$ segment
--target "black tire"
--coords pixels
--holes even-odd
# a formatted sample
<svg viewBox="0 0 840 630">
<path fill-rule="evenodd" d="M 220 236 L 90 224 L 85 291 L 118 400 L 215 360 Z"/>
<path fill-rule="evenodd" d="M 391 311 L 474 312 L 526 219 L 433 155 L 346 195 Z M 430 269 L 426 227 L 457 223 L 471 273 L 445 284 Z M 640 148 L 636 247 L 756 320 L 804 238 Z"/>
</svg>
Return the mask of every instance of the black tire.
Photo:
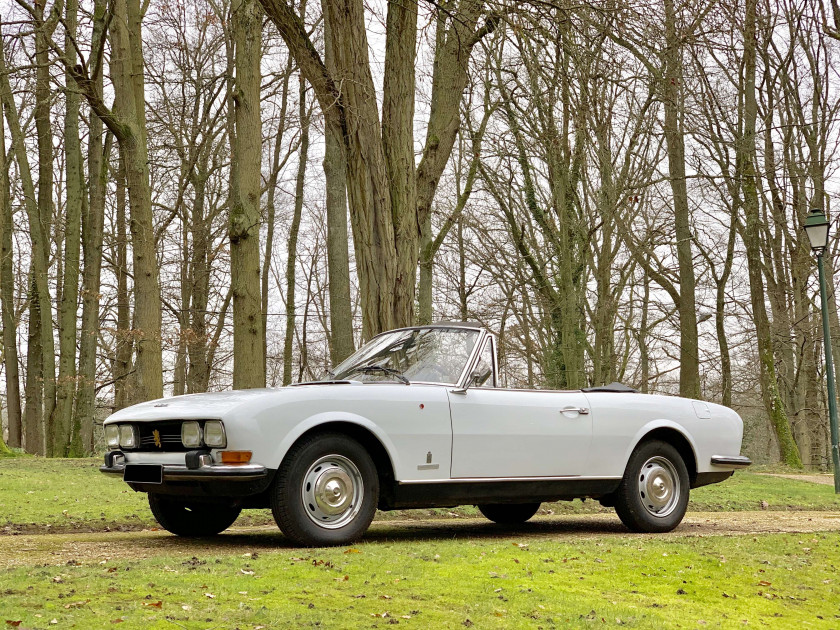
<svg viewBox="0 0 840 630">
<path fill-rule="evenodd" d="M 499 524 L 518 524 L 526 522 L 536 514 L 540 507 L 541 503 L 525 503 L 523 504 L 485 504 L 477 506 L 480 512 L 488 519 Z"/>
<path fill-rule="evenodd" d="M 367 530 L 374 517 L 379 498 L 379 478 L 375 464 L 366 450 L 360 443 L 346 435 L 338 433 L 323 433 L 313 435 L 294 445 L 287 454 L 280 467 L 271 491 L 271 507 L 276 523 L 284 534 L 297 544 L 304 546 L 330 546 L 347 544 L 359 539 Z"/>
<path fill-rule="evenodd" d="M 191 503 L 177 498 L 151 493 L 148 496 L 150 508 L 156 520 L 163 528 L 176 535 L 183 537 L 207 537 L 217 535 L 232 525 L 240 514 L 241 509 L 224 505 L 205 503 Z"/>
<path fill-rule="evenodd" d="M 620 520 L 633 532 L 658 533 L 671 531 L 679 525 L 685 514 L 689 498 L 689 478 L 686 465 L 678 451 L 666 442 L 652 440 L 641 443 L 630 457 L 621 483 L 614 496 L 615 508 Z"/>
</svg>

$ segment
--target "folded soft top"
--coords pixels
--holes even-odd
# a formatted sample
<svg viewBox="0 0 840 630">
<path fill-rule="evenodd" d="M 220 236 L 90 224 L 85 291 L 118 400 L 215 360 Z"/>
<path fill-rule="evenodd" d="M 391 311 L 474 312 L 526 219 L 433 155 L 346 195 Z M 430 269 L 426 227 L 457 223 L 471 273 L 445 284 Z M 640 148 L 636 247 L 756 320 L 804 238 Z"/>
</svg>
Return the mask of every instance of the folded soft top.
<svg viewBox="0 0 840 630">
<path fill-rule="evenodd" d="M 618 382 L 614 382 L 607 385 L 591 387 L 582 389 L 583 392 L 601 392 L 624 393 L 638 393 L 638 390 Z"/>
</svg>

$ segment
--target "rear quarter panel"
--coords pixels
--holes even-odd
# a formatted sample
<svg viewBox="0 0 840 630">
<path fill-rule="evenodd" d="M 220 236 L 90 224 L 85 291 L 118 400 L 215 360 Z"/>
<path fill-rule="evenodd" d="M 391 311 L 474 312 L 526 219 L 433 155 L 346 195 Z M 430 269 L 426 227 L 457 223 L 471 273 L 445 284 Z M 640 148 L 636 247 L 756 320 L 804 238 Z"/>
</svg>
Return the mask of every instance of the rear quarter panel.
<svg viewBox="0 0 840 630">
<path fill-rule="evenodd" d="M 698 472 L 725 470 L 709 464 L 713 455 L 739 455 L 743 431 L 743 423 L 737 413 L 730 409 L 719 405 L 677 397 L 628 393 L 587 393 L 593 416 L 593 437 L 591 455 L 591 468 L 584 473 L 591 476 L 618 477 L 623 475 L 628 459 L 637 445 L 652 431 L 662 428 L 669 428 L 680 432 L 690 444 L 694 453 Z"/>
</svg>

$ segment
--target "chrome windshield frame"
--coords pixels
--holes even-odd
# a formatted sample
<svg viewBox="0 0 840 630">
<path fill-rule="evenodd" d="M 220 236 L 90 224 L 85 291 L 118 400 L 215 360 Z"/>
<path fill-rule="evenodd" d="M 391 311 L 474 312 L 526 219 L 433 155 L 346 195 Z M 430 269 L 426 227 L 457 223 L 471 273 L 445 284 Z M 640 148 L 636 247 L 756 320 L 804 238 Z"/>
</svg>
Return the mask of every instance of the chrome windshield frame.
<svg viewBox="0 0 840 630">
<path fill-rule="evenodd" d="M 434 324 L 403 327 L 382 332 L 376 335 L 366 342 L 362 347 L 372 342 L 379 337 L 397 332 L 405 331 L 434 329 L 453 330 L 470 330 L 478 332 L 478 336 L 474 345 L 466 361 L 459 377 L 456 383 L 447 383 L 435 381 L 431 381 L 411 380 L 411 384 L 434 385 L 448 387 L 461 387 L 468 377 L 469 371 L 482 347 L 488 333 L 482 326 L 478 325 L 451 323 L 440 323 Z M 359 381 L 365 384 L 383 384 L 388 383 L 381 381 Z M 341 379 L 344 380 L 353 380 L 351 379 Z"/>
</svg>

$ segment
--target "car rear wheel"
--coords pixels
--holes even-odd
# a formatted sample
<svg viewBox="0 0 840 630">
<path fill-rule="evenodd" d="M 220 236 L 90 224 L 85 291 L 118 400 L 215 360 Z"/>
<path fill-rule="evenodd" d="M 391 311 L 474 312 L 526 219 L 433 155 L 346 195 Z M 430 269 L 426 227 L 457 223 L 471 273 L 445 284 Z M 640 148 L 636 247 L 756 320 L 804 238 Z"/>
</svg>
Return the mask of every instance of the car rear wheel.
<svg viewBox="0 0 840 630">
<path fill-rule="evenodd" d="M 632 531 L 655 533 L 671 531 L 679 525 L 685 514 L 689 497 L 689 479 L 686 465 L 679 453 L 672 445 L 661 441 L 648 441 L 639 445 L 630 457 L 622 482 L 615 494 L 615 509 L 622 522 Z"/>
<path fill-rule="evenodd" d="M 485 504 L 477 506 L 480 512 L 488 519 L 496 523 L 503 524 L 515 524 L 524 523 L 534 516 L 539 509 L 541 503 L 526 503 L 522 504 Z"/>
<path fill-rule="evenodd" d="M 360 538 L 368 528 L 374 516 L 378 501 L 379 483 L 376 467 L 366 449 L 354 439 L 342 434 L 331 433 L 314 435 L 292 447 L 280 467 L 271 494 L 271 507 L 276 522 L 285 535 L 302 546 L 326 546 L 347 544 Z"/>
<path fill-rule="evenodd" d="M 232 525 L 242 511 L 238 508 L 223 505 L 204 503 L 191 503 L 172 497 L 151 493 L 148 496 L 150 508 L 156 520 L 163 528 L 176 535 L 184 537 L 203 537 L 212 536 L 220 533 Z"/>
</svg>

